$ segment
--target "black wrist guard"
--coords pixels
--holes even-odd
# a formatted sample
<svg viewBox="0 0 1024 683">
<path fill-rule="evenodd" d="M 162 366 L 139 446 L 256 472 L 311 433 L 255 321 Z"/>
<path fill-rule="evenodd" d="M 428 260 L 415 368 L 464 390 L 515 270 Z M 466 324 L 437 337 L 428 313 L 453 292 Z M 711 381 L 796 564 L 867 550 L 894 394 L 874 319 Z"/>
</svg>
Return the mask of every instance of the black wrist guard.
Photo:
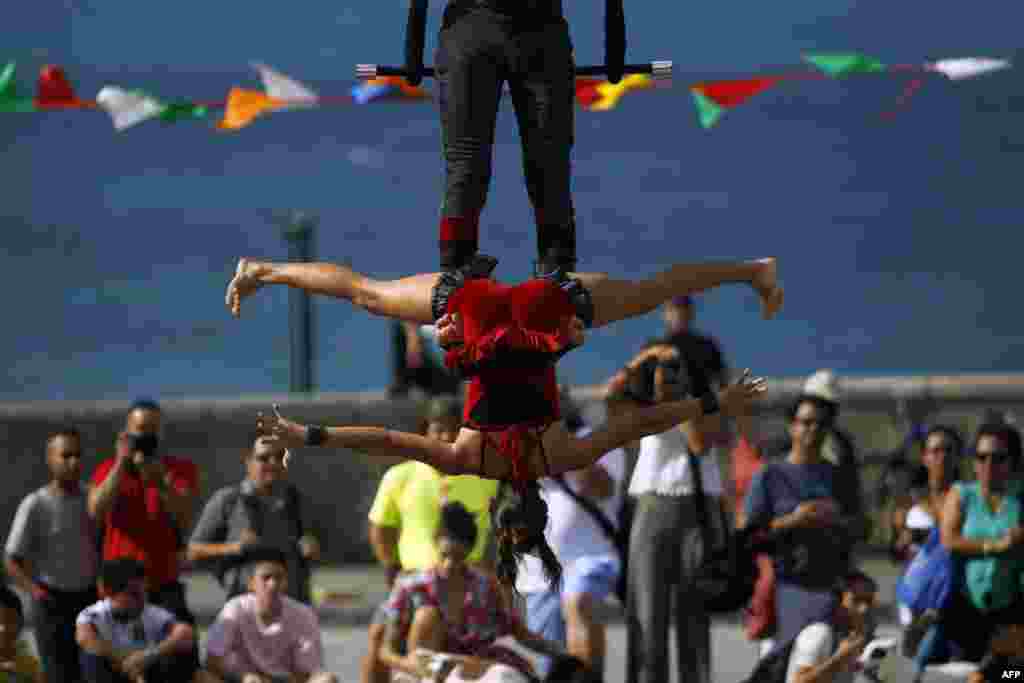
<svg viewBox="0 0 1024 683">
<path fill-rule="evenodd" d="M 321 446 L 327 439 L 327 433 L 325 427 L 318 425 L 310 425 L 306 427 L 305 442 L 305 446 Z"/>
<path fill-rule="evenodd" d="M 700 396 L 699 399 L 703 416 L 712 415 L 718 413 L 720 409 L 720 405 L 717 397 L 714 391 L 707 391 Z"/>
</svg>

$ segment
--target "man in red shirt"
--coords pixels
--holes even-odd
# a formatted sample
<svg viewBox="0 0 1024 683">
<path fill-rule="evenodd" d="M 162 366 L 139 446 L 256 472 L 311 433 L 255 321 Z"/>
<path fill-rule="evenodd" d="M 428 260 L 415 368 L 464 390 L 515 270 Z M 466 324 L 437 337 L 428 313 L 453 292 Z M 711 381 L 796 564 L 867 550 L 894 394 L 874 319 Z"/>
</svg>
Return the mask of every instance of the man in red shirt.
<svg viewBox="0 0 1024 683">
<path fill-rule="evenodd" d="M 198 492 L 198 471 L 196 465 L 188 460 L 158 454 L 162 415 L 159 406 L 154 401 L 140 400 L 132 404 L 123 431 L 118 435 L 116 456 L 103 461 L 94 473 L 88 501 L 89 514 L 103 527 L 103 561 L 127 557 L 144 563 L 147 603 L 165 608 L 185 623 L 195 623 L 186 603 L 184 585 L 179 581 L 181 553 L 184 535 L 190 527 Z"/>
</svg>

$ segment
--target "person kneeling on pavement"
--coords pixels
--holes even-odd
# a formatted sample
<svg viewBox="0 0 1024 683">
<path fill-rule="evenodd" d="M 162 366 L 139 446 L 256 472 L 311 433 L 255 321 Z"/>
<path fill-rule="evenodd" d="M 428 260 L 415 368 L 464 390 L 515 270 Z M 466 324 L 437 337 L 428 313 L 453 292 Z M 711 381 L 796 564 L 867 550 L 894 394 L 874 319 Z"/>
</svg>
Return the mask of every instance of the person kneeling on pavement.
<svg viewBox="0 0 1024 683">
<path fill-rule="evenodd" d="M 421 650 L 482 660 L 488 667 L 497 667 L 499 672 L 506 667 L 533 676 L 532 666 L 526 659 L 510 649 L 495 645 L 497 639 L 510 635 L 523 646 L 550 657 L 565 656 L 564 648 L 529 631 L 499 589 L 496 578 L 467 566 L 467 558 L 476 541 L 477 529 L 473 516 L 461 503 L 449 503 L 443 506 L 436 540 L 439 562 L 432 570 L 399 579 L 384 609 L 388 621 L 381 659 L 391 670 L 394 683 L 415 683 L 439 680 L 439 674 L 449 675 L 430 664 L 438 658 L 422 656 Z M 485 680 L 509 680 L 505 677 Z"/>
<path fill-rule="evenodd" d="M 206 668 L 225 683 L 337 683 L 337 676 L 325 671 L 323 648 L 318 618 L 311 608 L 287 595 L 287 554 L 276 546 L 254 545 L 246 548 L 239 560 L 249 575 L 249 592 L 228 600 L 209 631 Z"/>
<path fill-rule="evenodd" d="M 76 619 L 76 640 L 81 650 L 82 679 L 87 683 L 205 683 L 209 680 L 196 668 L 192 653 L 195 642 L 193 626 L 178 620 L 169 610 L 146 603 L 143 564 L 129 557 L 105 561 L 99 575 L 99 589 L 104 598 L 83 610 Z"/>
<path fill-rule="evenodd" d="M 857 570 L 851 570 L 836 584 L 837 605 L 829 618 L 812 622 L 804 627 L 792 641 L 780 644 L 759 662 L 747 683 L 853 683 L 857 671 L 872 670 L 877 661 L 865 662 L 865 649 L 872 637 L 874 626 L 874 612 L 878 590 L 877 583 L 869 576 Z M 887 653 L 886 644 L 879 641 L 870 648 L 869 655 L 876 654 L 883 656 Z"/>
</svg>

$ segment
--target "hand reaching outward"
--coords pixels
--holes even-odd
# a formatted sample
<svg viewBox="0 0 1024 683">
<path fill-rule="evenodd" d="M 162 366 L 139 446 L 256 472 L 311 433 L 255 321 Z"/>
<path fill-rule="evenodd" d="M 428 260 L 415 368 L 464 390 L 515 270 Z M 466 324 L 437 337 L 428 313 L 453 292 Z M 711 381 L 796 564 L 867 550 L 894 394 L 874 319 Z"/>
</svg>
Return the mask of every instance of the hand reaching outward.
<svg viewBox="0 0 1024 683">
<path fill-rule="evenodd" d="M 754 401 L 762 397 L 767 388 L 766 381 L 763 377 L 752 377 L 751 372 L 748 368 L 736 382 L 725 387 L 719 392 L 718 401 L 723 415 L 734 417 L 746 415 Z"/>
<path fill-rule="evenodd" d="M 282 416 L 278 404 L 273 404 L 273 416 L 267 417 L 261 411 L 257 415 L 257 431 L 261 436 L 273 438 L 286 447 L 283 464 L 286 469 L 293 454 L 287 449 L 305 446 L 307 427 Z"/>
</svg>

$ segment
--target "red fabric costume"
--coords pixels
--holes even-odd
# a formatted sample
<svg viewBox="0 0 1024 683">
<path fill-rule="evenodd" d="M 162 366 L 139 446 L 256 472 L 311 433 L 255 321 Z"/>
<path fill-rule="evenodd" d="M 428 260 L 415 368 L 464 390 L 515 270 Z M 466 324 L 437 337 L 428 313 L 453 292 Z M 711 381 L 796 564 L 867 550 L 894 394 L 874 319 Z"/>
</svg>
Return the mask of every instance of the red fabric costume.
<svg viewBox="0 0 1024 683">
<path fill-rule="evenodd" d="M 522 482 L 530 479 L 524 459 L 523 441 L 528 437 L 539 440 L 542 431 L 560 418 L 558 387 L 554 363 L 572 347 L 565 321 L 576 315 L 576 310 L 567 293 L 550 279 L 533 279 L 515 286 L 507 286 L 487 278 L 474 278 L 466 281 L 449 299 L 447 313 L 460 315 L 463 327 L 463 344 L 446 352 L 446 365 L 470 378 L 462 419 L 467 427 L 484 432 L 503 432 L 502 438 L 492 441 L 498 452 L 511 460 L 513 481 Z"/>
</svg>

